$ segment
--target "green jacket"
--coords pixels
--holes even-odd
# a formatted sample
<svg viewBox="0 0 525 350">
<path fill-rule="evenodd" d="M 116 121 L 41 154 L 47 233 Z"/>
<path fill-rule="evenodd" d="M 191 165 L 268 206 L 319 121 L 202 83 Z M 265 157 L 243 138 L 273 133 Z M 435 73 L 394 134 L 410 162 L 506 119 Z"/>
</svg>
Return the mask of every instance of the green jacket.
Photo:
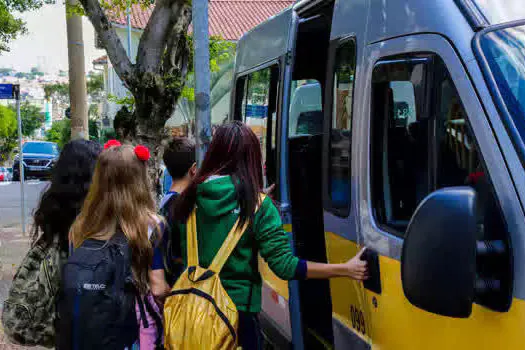
<svg viewBox="0 0 525 350">
<path fill-rule="evenodd" d="M 275 274 L 282 279 L 287 280 L 294 278 L 299 260 L 292 252 L 288 237 L 283 230 L 280 216 L 271 199 L 267 197 L 255 215 L 253 223 L 246 231 L 220 273 L 222 284 L 239 311 L 250 312 L 259 312 L 261 308 L 261 293 L 262 281 L 258 270 L 257 255 L 261 255 Z M 198 186 L 196 205 L 197 229 L 199 261 L 201 267 L 207 268 L 215 256 L 238 217 L 236 210 L 238 206 L 234 186 L 230 176 L 226 176 L 210 180 Z M 185 265 L 187 261 L 187 253 L 186 244 L 187 238 L 185 225 L 180 225 L 181 249 Z"/>
</svg>

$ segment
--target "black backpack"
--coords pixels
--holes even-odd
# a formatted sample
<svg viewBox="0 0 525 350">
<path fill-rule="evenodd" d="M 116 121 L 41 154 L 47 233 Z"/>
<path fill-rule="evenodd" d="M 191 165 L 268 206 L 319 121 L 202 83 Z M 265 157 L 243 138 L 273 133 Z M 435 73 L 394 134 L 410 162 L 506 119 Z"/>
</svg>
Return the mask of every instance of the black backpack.
<svg viewBox="0 0 525 350">
<path fill-rule="evenodd" d="M 61 350 L 78 349 L 121 349 L 130 348 L 138 340 L 139 330 L 135 309 L 135 302 L 138 294 L 134 286 L 131 268 L 131 252 L 125 236 L 121 233 L 117 233 L 108 241 L 88 239 L 72 253 L 62 270 L 62 282 L 58 305 L 58 341 L 57 348 Z"/>
</svg>

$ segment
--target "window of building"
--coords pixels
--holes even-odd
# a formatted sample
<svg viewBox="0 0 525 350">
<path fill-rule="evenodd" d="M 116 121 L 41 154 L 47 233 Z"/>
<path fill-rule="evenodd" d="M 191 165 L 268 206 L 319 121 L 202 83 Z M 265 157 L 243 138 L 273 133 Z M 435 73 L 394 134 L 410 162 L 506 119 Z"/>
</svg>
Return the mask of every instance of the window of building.
<svg viewBox="0 0 525 350">
<path fill-rule="evenodd" d="M 341 216 L 348 215 L 350 208 L 351 152 L 352 114 L 352 107 L 356 59 L 356 48 L 354 40 L 349 40 L 344 42 L 336 49 L 331 101 L 331 120 L 329 144 L 329 163 L 328 190 L 330 201 L 328 209 Z"/>
</svg>

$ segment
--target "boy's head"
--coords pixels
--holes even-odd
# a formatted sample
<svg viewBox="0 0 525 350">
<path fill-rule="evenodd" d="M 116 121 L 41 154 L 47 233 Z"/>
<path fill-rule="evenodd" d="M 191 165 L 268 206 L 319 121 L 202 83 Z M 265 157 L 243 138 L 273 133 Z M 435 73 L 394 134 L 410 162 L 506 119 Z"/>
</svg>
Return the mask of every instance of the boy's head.
<svg viewBox="0 0 525 350">
<path fill-rule="evenodd" d="M 176 180 L 184 178 L 189 172 L 191 176 L 195 172 L 196 166 L 195 143 L 191 140 L 185 137 L 174 137 L 167 145 L 163 154 L 163 161 L 172 179 Z"/>
</svg>

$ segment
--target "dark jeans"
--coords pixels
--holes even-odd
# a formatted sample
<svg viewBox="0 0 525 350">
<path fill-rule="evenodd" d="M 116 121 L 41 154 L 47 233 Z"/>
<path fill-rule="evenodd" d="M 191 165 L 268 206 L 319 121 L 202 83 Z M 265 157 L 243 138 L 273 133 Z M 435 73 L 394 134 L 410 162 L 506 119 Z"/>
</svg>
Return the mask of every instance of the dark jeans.
<svg viewBox="0 0 525 350">
<path fill-rule="evenodd" d="M 260 325 L 257 313 L 239 312 L 238 339 L 238 346 L 242 347 L 243 350 L 262 350 L 262 337 Z"/>
</svg>

